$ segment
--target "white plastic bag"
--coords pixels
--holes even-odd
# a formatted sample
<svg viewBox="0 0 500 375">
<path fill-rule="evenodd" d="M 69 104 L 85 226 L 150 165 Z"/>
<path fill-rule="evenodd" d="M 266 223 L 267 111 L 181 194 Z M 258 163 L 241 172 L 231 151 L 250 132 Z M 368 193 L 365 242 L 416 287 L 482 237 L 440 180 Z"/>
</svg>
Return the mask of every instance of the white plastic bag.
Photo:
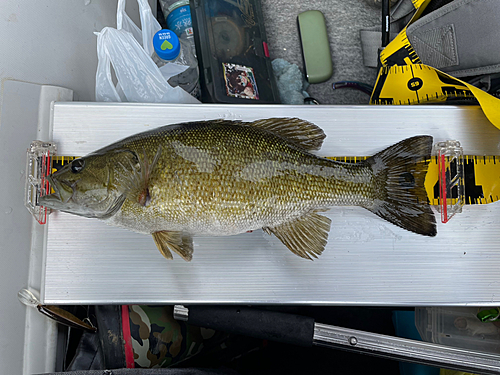
<svg viewBox="0 0 500 375">
<path fill-rule="evenodd" d="M 106 27 L 97 34 L 97 46 L 98 64 L 96 76 L 96 101 L 121 102 L 146 102 L 169 103 L 201 103 L 181 88 L 170 86 L 167 81 L 168 77 L 164 76 L 151 58 L 153 51 L 153 35 L 162 28 L 153 15 L 147 0 L 138 0 L 142 30 L 136 25 L 125 12 L 125 0 L 119 0 L 117 10 L 117 29 Z M 115 88 L 112 80 L 111 65 L 114 69 L 118 83 Z"/>
</svg>

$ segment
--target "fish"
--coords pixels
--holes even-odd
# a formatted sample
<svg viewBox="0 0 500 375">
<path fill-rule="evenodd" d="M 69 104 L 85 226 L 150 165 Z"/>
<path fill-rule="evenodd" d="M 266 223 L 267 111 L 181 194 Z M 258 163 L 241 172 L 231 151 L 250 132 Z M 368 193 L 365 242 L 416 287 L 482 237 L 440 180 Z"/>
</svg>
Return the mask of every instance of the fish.
<svg viewBox="0 0 500 375">
<path fill-rule="evenodd" d="M 327 242 L 332 220 L 322 213 L 334 206 L 360 206 L 391 223 L 414 233 L 432 237 L 437 234 L 435 216 L 430 206 L 424 186 L 433 139 L 430 135 L 420 135 L 403 140 L 358 163 L 337 162 L 314 154 L 321 147 L 326 135 L 317 125 L 299 118 L 269 118 L 250 122 L 223 120 L 196 121 L 163 126 L 128 137 L 75 160 L 47 177 L 53 193 L 40 197 L 40 204 L 51 209 L 101 220 L 108 224 L 152 236 L 157 248 L 166 259 L 173 259 L 173 252 L 189 262 L 193 255 L 193 235 L 228 236 L 260 229 L 275 236 L 293 253 L 310 261 L 322 254 Z"/>
</svg>

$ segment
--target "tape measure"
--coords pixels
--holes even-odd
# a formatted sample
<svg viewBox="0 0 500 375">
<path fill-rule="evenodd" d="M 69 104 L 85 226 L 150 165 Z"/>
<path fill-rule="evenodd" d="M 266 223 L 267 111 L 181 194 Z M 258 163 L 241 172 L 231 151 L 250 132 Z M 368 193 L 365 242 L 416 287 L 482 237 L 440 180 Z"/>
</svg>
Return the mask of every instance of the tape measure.
<svg viewBox="0 0 500 375">
<path fill-rule="evenodd" d="M 500 200 L 500 156 L 479 156 L 463 155 L 464 177 L 464 204 L 468 205 L 483 204 L 489 204 Z M 440 206 L 440 190 L 438 168 L 438 160 L 437 156 L 433 156 L 430 160 L 424 161 L 428 164 L 428 170 L 425 182 L 426 191 L 431 205 Z M 367 159 L 367 157 L 326 157 L 329 159 L 342 162 L 349 162 L 356 163 Z"/>
<path fill-rule="evenodd" d="M 52 158 L 52 162 L 51 173 L 53 173 L 59 170 L 65 165 L 80 157 L 74 156 L 53 156 Z"/>
<path fill-rule="evenodd" d="M 437 143 L 432 151 L 438 155 L 421 162 L 428 164 L 428 170 L 424 184 L 430 204 L 437 206 L 441 214 L 441 219 L 444 224 L 456 213 L 461 212 L 462 205 L 483 204 L 493 203 L 500 200 L 500 156 L 463 156 L 459 142 L 455 141 Z M 34 218 L 41 224 L 46 224 L 48 209 L 39 204 L 40 197 L 54 192 L 46 177 L 50 174 L 56 172 L 78 157 L 74 156 L 56 156 L 57 146 L 52 142 L 33 141 L 27 151 L 26 183 L 25 188 L 25 205 Z M 369 157 L 347 157 L 326 157 L 332 160 L 350 163 L 357 163 L 365 160 Z"/>
<path fill-rule="evenodd" d="M 370 104 L 395 105 L 415 104 L 443 102 L 459 99 L 468 99 L 472 101 L 476 100 L 475 95 L 466 84 L 431 67 L 421 64 L 414 64 L 414 65 L 382 67 L 380 71 L 371 97 Z"/>
<path fill-rule="evenodd" d="M 467 205 L 492 203 L 500 200 L 500 156 L 464 156 L 463 160 L 465 176 L 464 178 L 465 202 Z M 425 185 L 430 204 L 438 206 L 440 194 L 438 168 L 438 158 L 434 156 L 429 160 L 424 162 L 429 164 Z M 58 170 L 78 157 L 71 156 L 54 156 L 52 159 L 52 173 Z M 369 157 L 327 157 L 328 159 L 343 162 L 357 163 L 365 160 Z"/>
<path fill-rule="evenodd" d="M 421 17 L 431 0 L 412 0 L 413 4 L 416 9 L 415 13 L 408 23 L 393 41 L 392 41 L 384 48 L 380 54 L 380 59 L 383 67 L 384 66 L 418 64 L 422 62 L 421 61 L 414 49 L 411 45 L 407 36 L 406 31 L 409 25 L 410 25 Z"/>
<path fill-rule="evenodd" d="M 500 128 L 500 100 L 476 87 L 429 66 L 423 64 L 408 39 L 406 33 L 407 27 L 421 17 L 431 0 L 414 0 L 413 4 L 417 10 L 408 24 L 388 46 L 381 52 L 380 57 L 382 67 L 379 72 L 372 95 L 370 99 L 370 104 L 385 105 L 400 105 L 450 102 L 459 99 L 479 104 L 489 121 L 498 128 Z"/>
<path fill-rule="evenodd" d="M 415 8 L 418 9 L 422 4 L 426 2 L 426 0 L 412 0 L 412 2 Z"/>
</svg>

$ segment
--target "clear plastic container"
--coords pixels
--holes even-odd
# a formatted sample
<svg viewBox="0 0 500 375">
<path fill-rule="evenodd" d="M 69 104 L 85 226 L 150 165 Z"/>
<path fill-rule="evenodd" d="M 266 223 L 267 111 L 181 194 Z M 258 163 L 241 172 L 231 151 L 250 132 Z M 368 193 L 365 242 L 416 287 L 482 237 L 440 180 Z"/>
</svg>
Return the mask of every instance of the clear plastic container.
<svg viewBox="0 0 500 375">
<path fill-rule="evenodd" d="M 200 99 L 199 71 L 197 58 L 193 55 L 191 47 L 184 37 L 180 38 L 172 31 L 164 29 L 157 32 L 153 39 L 154 55 L 151 57 L 160 69 L 170 63 L 187 67 L 182 73 L 175 75 L 168 79 L 169 84 L 174 87 L 179 86 L 196 98 Z"/>
<path fill-rule="evenodd" d="M 421 336 L 422 340 L 439 344 L 493 353 L 500 353 L 500 321 L 492 322 L 482 322 L 477 318 L 478 307 L 425 307 L 423 308 L 416 308 L 415 315 L 415 323 Z"/>
</svg>

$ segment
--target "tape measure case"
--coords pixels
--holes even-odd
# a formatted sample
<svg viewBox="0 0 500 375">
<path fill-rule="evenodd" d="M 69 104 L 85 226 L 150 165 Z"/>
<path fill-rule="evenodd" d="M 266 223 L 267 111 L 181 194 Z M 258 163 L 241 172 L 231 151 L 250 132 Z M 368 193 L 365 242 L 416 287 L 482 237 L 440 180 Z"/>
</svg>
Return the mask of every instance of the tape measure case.
<svg viewBox="0 0 500 375">
<path fill-rule="evenodd" d="M 223 0 L 191 0 L 190 4 L 196 50 L 200 68 L 200 81 L 203 102 L 237 104 L 279 104 L 279 96 L 267 47 L 267 41 L 261 8 L 259 0 L 241 0 L 237 1 Z"/>
</svg>

